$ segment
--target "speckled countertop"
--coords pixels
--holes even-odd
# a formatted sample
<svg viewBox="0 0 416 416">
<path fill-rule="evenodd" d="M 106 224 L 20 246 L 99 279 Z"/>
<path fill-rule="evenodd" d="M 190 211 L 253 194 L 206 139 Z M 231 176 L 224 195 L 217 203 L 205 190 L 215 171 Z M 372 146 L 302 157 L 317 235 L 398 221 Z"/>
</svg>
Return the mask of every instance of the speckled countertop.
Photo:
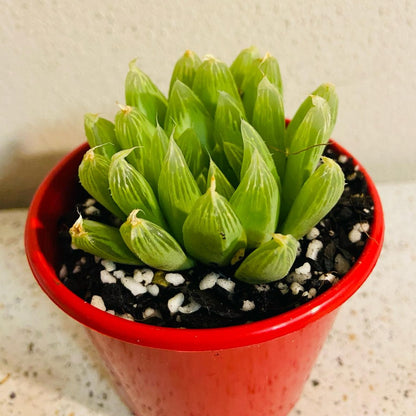
<svg viewBox="0 0 416 416">
<path fill-rule="evenodd" d="M 378 187 L 384 204 L 386 227 L 385 243 L 381 257 L 372 275 L 358 292 L 341 308 L 334 326 L 306 386 L 302 398 L 289 416 L 326 416 L 338 414 L 343 416 L 374 415 L 414 416 L 416 411 L 416 294 L 415 286 L 416 252 L 414 238 L 416 234 L 416 183 L 383 184 Z M 0 308 L 0 415 L 61 416 L 131 416 L 129 412 L 112 389 L 107 374 L 81 326 L 63 313 L 46 297 L 34 281 L 26 261 L 23 244 L 23 234 L 26 210 L 0 211 L 0 279 L 1 294 Z"/>
</svg>

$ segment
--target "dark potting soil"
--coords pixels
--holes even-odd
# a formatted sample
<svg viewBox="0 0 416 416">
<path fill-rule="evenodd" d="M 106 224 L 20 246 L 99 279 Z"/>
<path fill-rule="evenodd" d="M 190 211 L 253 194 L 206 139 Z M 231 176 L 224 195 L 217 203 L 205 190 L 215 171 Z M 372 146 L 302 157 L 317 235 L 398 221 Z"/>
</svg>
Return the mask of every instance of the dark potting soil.
<svg viewBox="0 0 416 416">
<path fill-rule="evenodd" d="M 268 284 L 250 285 L 232 278 L 235 268 L 222 269 L 200 265 L 191 270 L 172 273 L 159 271 L 147 267 L 122 265 L 100 259 L 79 250 L 72 248 L 68 230 L 81 213 L 83 217 L 114 225 L 114 218 L 101 206 L 84 193 L 72 212 L 64 217 L 60 225 L 60 243 L 62 247 L 64 263 L 58 271 L 59 277 L 68 288 L 84 300 L 110 313 L 135 321 L 162 326 L 196 328 L 223 327 L 264 319 L 292 309 L 305 303 L 326 291 L 347 273 L 362 252 L 369 233 L 373 217 L 373 202 L 367 190 L 367 186 L 362 173 L 354 166 L 352 159 L 338 154 L 329 145 L 324 154 L 338 161 L 346 176 L 346 185 L 342 197 L 329 214 L 300 241 L 299 254 L 289 274 L 281 280 Z"/>
</svg>

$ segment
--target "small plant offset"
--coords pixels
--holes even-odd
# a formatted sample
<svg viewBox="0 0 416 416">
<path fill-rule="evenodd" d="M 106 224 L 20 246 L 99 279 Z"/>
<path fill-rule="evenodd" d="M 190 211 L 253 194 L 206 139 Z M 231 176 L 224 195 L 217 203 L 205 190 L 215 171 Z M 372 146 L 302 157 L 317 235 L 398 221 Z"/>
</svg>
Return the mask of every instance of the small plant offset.
<svg viewBox="0 0 416 416">
<path fill-rule="evenodd" d="M 313 228 L 336 204 L 344 189 L 344 174 L 334 160 L 322 156 L 336 121 L 338 101 L 333 85 L 323 84 L 305 99 L 286 129 L 282 93 L 282 84 L 278 61 L 268 53 L 262 58 L 254 47 L 242 50 L 230 67 L 210 55 L 202 59 L 189 50 L 176 62 L 167 99 L 149 78 L 131 61 L 125 84 L 126 105 L 120 105 L 114 123 L 91 113 L 85 116 L 85 131 L 91 149 L 87 151 L 79 168 L 80 182 L 87 192 L 119 219 L 120 227 L 116 227 L 80 217 L 70 230 L 73 245 L 89 253 L 121 264 L 146 265 L 158 270 L 177 271 L 193 268 L 199 263 L 216 267 L 233 266 L 234 277 L 245 282 L 256 284 L 277 281 L 287 275 L 296 258 L 299 240 Z"/>
</svg>

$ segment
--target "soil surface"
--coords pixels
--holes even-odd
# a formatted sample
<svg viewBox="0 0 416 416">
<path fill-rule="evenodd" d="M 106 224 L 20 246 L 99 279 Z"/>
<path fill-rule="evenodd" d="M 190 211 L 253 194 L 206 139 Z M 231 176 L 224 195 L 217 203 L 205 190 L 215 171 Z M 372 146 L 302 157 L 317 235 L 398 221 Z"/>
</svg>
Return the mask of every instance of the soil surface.
<svg viewBox="0 0 416 416">
<path fill-rule="evenodd" d="M 339 281 L 349 270 L 361 253 L 369 234 L 373 217 L 373 202 L 367 191 L 366 183 L 362 174 L 348 157 L 336 153 L 329 145 L 324 154 L 338 161 L 346 176 L 346 185 L 342 197 L 330 213 L 306 236 L 301 240 L 299 254 L 291 271 L 285 278 L 271 284 L 249 285 L 232 278 L 234 268 L 222 269 L 200 265 L 188 271 L 169 273 L 143 267 L 121 265 L 106 261 L 72 248 L 68 230 L 79 215 L 110 224 L 114 224 L 114 219 L 106 210 L 84 193 L 72 212 L 63 218 L 60 227 L 60 242 L 65 260 L 57 272 L 65 285 L 78 296 L 97 307 L 127 319 L 159 326 L 198 328 L 221 327 L 256 321 L 282 313 L 298 306 L 321 294 Z"/>
</svg>

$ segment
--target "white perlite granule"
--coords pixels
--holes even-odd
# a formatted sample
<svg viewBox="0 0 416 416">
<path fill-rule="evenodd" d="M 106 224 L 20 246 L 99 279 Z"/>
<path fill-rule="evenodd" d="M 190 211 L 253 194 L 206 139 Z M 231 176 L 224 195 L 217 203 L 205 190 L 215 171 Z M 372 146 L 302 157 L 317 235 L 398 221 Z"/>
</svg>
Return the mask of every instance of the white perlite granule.
<svg viewBox="0 0 416 416">
<path fill-rule="evenodd" d="M 134 272 L 134 280 L 140 283 L 144 283 L 144 285 L 149 285 L 152 281 L 154 276 L 154 272 L 152 270 L 148 269 L 141 269 L 143 270 L 136 269 Z"/>
<path fill-rule="evenodd" d="M 361 240 L 362 234 L 362 233 L 366 233 L 369 231 L 370 227 L 368 223 L 366 222 L 361 222 L 363 223 L 358 223 L 354 225 L 352 230 L 349 232 L 348 236 L 349 240 L 353 243 L 355 243 Z"/>
<path fill-rule="evenodd" d="M 179 309 L 182 305 L 184 301 L 185 298 L 183 293 L 179 293 L 169 299 L 167 304 L 169 311 L 173 314 L 177 313 Z"/>
<path fill-rule="evenodd" d="M 322 275 L 319 278 L 320 281 L 327 281 L 332 284 L 333 283 L 337 280 L 336 276 L 331 273 L 326 273 Z"/>
<path fill-rule="evenodd" d="M 125 271 L 123 270 L 116 270 L 112 273 L 115 278 L 120 279 L 124 277 L 125 277 Z"/>
<path fill-rule="evenodd" d="M 309 244 L 307 248 L 306 255 L 306 257 L 316 261 L 317 260 L 319 251 L 323 248 L 323 244 L 322 241 L 315 239 L 309 243 Z"/>
<path fill-rule="evenodd" d="M 62 279 L 66 278 L 68 275 L 67 265 L 66 267 L 65 263 L 61 268 L 59 272 L 59 278 Z"/>
<path fill-rule="evenodd" d="M 146 287 L 148 292 L 153 296 L 158 296 L 160 290 L 157 284 L 151 284 L 147 286 Z"/>
<path fill-rule="evenodd" d="M 135 296 L 146 293 L 147 292 L 147 288 L 142 284 L 136 281 L 131 277 L 125 277 L 121 278 L 121 283 Z"/>
<path fill-rule="evenodd" d="M 309 240 L 313 240 L 317 238 L 320 234 L 319 228 L 313 227 L 309 232 L 306 237 Z"/>
<path fill-rule="evenodd" d="M 99 214 L 100 212 L 100 210 L 94 206 L 89 206 L 84 209 L 84 213 L 87 215 L 92 215 Z"/>
<path fill-rule="evenodd" d="M 116 270 L 116 266 L 114 262 L 109 260 L 104 260 L 106 259 L 102 260 L 101 259 L 101 263 L 103 267 L 104 267 L 106 271 L 111 272 L 115 271 Z"/>
<path fill-rule="evenodd" d="M 125 313 L 121 315 L 118 316 L 120 317 L 127 320 L 132 321 L 134 321 L 134 317 L 130 314 L 129 313 Z"/>
<path fill-rule="evenodd" d="M 191 300 L 191 302 L 184 306 L 181 306 L 178 308 L 179 312 L 186 314 L 190 314 L 195 312 L 199 310 L 201 307 L 201 305 L 195 301 L 193 300 Z"/>
<path fill-rule="evenodd" d="M 234 293 L 235 286 L 235 282 L 232 281 L 232 280 L 221 278 L 219 278 L 216 283 L 217 285 L 221 287 L 225 290 L 231 293 Z"/>
<path fill-rule="evenodd" d="M 244 300 L 241 309 L 242 311 L 247 312 L 252 310 L 255 309 L 255 303 L 253 301 L 249 300 Z"/>
<path fill-rule="evenodd" d="M 117 280 L 109 271 L 105 270 L 101 270 L 100 273 L 100 278 L 102 283 L 105 284 L 107 283 L 110 284 L 116 283 Z"/>
<path fill-rule="evenodd" d="M 304 291 L 304 287 L 298 283 L 297 282 L 293 282 L 290 287 L 290 291 L 291 290 L 293 295 L 297 295 L 301 292 Z"/>
<path fill-rule="evenodd" d="M 201 280 L 199 285 L 199 289 L 202 290 L 210 289 L 214 287 L 219 277 L 219 274 L 215 273 L 209 273 Z"/>
<path fill-rule="evenodd" d="M 145 309 L 142 314 L 143 318 L 143 319 L 147 319 L 153 317 L 161 317 L 161 316 L 159 311 L 154 309 L 150 307 L 149 307 Z"/>
<path fill-rule="evenodd" d="M 96 202 L 96 200 L 92 198 L 88 198 L 83 205 L 83 206 L 88 207 L 89 207 L 95 204 Z"/>
<path fill-rule="evenodd" d="M 103 300 L 101 296 L 95 295 L 93 295 L 91 300 L 90 304 L 98 309 L 103 310 L 101 311 L 106 311 L 106 307 Z"/>
<path fill-rule="evenodd" d="M 181 274 L 177 273 L 168 273 L 165 275 L 165 279 L 166 281 L 174 286 L 177 286 L 183 284 L 185 281 L 185 279 Z"/>
</svg>

